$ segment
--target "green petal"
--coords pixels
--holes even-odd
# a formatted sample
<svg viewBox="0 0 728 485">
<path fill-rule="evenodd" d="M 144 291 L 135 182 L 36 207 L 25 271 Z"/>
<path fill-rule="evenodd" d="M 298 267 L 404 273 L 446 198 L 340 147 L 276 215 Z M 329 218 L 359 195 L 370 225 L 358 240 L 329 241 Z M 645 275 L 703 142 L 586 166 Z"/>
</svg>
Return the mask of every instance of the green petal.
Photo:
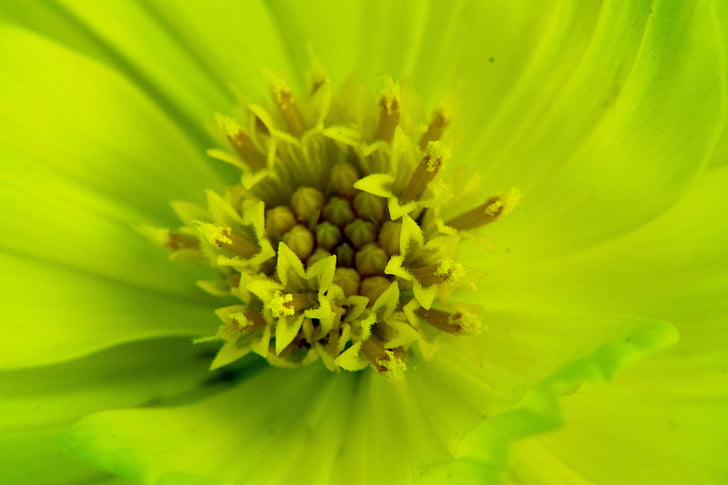
<svg viewBox="0 0 728 485">
<path fill-rule="evenodd" d="M 262 69 L 267 68 L 295 80 L 303 73 L 293 71 L 287 48 L 283 42 L 286 32 L 280 28 L 262 1 L 239 2 L 231 0 L 211 2 L 186 2 L 182 8 L 175 0 L 153 0 L 145 3 L 148 16 L 154 19 L 169 37 L 174 39 L 199 65 L 203 73 L 212 78 L 222 87 L 235 95 L 241 94 L 251 99 L 268 98 L 268 89 L 263 79 Z M 119 30 L 135 32 L 137 28 L 136 22 L 126 22 Z M 201 115 L 207 119 L 213 107 L 209 104 L 201 106 Z M 181 75 L 174 64 L 166 64 L 165 68 L 176 75 Z M 158 57 L 142 57 L 151 63 L 158 62 Z M 108 29 L 108 22 L 102 20 L 99 24 Z M 124 6 L 129 2 L 118 2 Z M 97 10 L 107 10 L 99 6 Z"/>
<path fill-rule="evenodd" d="M 464 144 L 467 159 L 481 170 L 488 194 L 516 186 L 524 194 L 522 205 L 498 226 L 496 242 L 509 245 L 513 253 L 534 256 L 568 252 L 629 231 L 670 207 L 689 185 L 708 156 L 718 133 L 724 102 L 724 59 L 719 30 L 710 3 L 646 1 L 642 2 L 606 2 L 597 13 L 592 2 L 564 2 L 547 14 L 533 39 L 526 38 L 532 56 L 498 57 L 490 70 L 467 76 L 468 86 L 462 110 L 462 133 L 472 133 L 477 142 Z M 491 88 L 496 81 L 504 82 L 504 75 L 512 85 L 512 89 Z"/>
<path fill-rule="evenodd" d="M 68 181 L 80 189 L 87 187 L 124 208 L 171 219 L 170 199 L 201 200 L 204 187 L 218 187 L 221 181 L 211 168 L 213 164 L 155 105 L 124 78 L 100 64 L 23 30 L 3 25 L 0 29 L 0 99 L 5 114 L 0 121 L 0 145 L 3 149 L 2 173 L 13 178 L 8 183 L 59 191 L 58 186 Z"/>
<path fill-rule="evenodd" d="M 728 465 L 724 462 L 728 446 L 728 381 L 725 376 L 728 368 L 728 351 L 723 343 L 728 339 L 728 333 L 723 322 L 711 327 L 702 326 L 704 334 L 701 339 L 686 339 L 674 349 L 630 370 L 611 386 L 589 386 L 564 400 L 564 418 L 567 425 L 554 433 L 515 445 L 510 474 L 523 484 L 570 483 L 616 483 L 631 484 L 654 483 L 674 484 L 693 483 L 725 483 L 728 479 Z"/>
<path fill-rule="evenodd" d="M 200 359 L 192 344 L 185 340 L 159 340 L 137 344 L 125 345 L 79 360 L 59 365 L 28 370 L 0 371 L 0 482 L 21 485 L 104 482 L 105 474 L 89 467 L 66 455 L 60 447 L 59 437 L 66 426 L 85 414 L 104 409 L 144 405 L 153 406 L 193 388 L 210 376 L 206 359 Z"/>
<path fill-rule="evenodd" d="M 0 342 L 0 369 L 40 365 L 71 359 L 119 343 L 161 336 L 178 335 L 197 336 L 213 333 L 217 325 L 211 309 L 215 306 L 206 299 L 192 299 L 183 295 L 172 295 L 91 275 L 56 264 L 0 253 L 0 263 L 4 273 L 13 277 L 3 277 L 0 287 L 3 297 L 3 324 Z"/>
<path fill-rule="evenodd" d="M 622 340 L 603 345 L 590 355 L 566 365 L 545 379 L 526 395 L 519 405 L 507 412 L 492 417 L 470 432 L 457 451 L 455 460 L 436 468 L 426 475 L 422 483 L 435 484 L 444 479 L 465 485 L 470 484 L 495 483 L 509 460 L 509 446 L 512 440 L 551 430 L 565 422 L 560 403 L 561 397 L 576 392 L 585 381 L 603 382 L 612 379 L 615 374 L 646 356 L 661 350 L 675 343 L 677 335 L 674 329 L 664 322 L 633 319 L 631 323 L 639 327 Z M 559 481 L 557 476 L 552 476 L 554 480 L 542 483 L 572 483 Z M 527 471 L 540 463 L 527 463 Z M 591 439 L 587 433 L 584 438 Z M 602 483 L 620 483 L 607 481 Z"/>
<path fill-rule="evenodd" d="M 728 228 L 724 221 L 723 209 L 727 203 L 728 167 L 723 166 L 705 173 L 680 203 L 662 216 L 635 232 L 603 246 L 534 270 L 520 288 L 528 299 L 538 298 L 546 301 L 556 298 L 553 289 L 571 306 L 600 307 L 607 311 L 625 311 L 671 319 L 681 331 L 682 339 L 679 345 L 629 372 L 611 387 L 591 387 L 565 400 L 566 428 L 553 435 L 528 441 L 516 447 L 516 459 L 510 472 L 521 483 L 548 483 L 556 475 L 560 483 L 644 483 L 649 480 L 664 483 L 721 483 L 728 479 L 728 471 L 723 458 L 728 447 L 728 422 L 725 417 L 728 404 L 728 352 L 724 344 L 728 338 L 725 321 L 728 286 Z M 587 448 L 583 440 L 586 435 L 592 445 Z M 524 468 L 523 462 L 539 464 Z"/>
<path fill-rule="evenodd" d="M 144 2 L 111 1 L 101 5 L 84 0 L 56 1 L 34 4 L 13 0 L 2 4 L 0 15 L 9 21 L 105 63 L 131 80 L 198 143 L 205 145 L 210 142 L 210 137 L 203 129 L 203 121 L 208 119 L 213 111 L 226 108 L 232 99 L 228 86 L 214 76 L 210 67 L 181 34 L 175 31 Z"/>
<path fill-rule="evenodd" d="M 483 396 L 489 392 L 470 375 L 464 375 L 454 365 L 444 368 L 434 365 L 408 371 L 409 392 L 405 392 L 371 372 L 332 374 L 319 364 L 294 371 L 268 369 L 225 394 L 192 405 L 168 409 L 115 411 L 96 414 L 80 421 L 67 435 L 68 449 L 74 454 L 103 469 L 149 483 L 237 483 L 274 484 L 295 483 L 324 485 L 344 482 L 359 485 L 375 483 L 408 483 L 422 466 L 447 459 L 452 443 L 483 416 Z"/>
<path fill-rule="evenodd" d="M 556 308 L 560 306 L 574 309 L 647 315 L 671 321 L 686 335 L 700 334 L 701 322 L 711 323 L 722 320 L 728 308 L 724 295 L 728 292 L 728 226 L 725 222 L 724 208 L 728 202 L 728 166 L 706 171 L 677 205 L 660 217 L 636 231 L 598 247 L 567 257 L 553 259 L 531 264 L 527 271 L 520 272 L 508 267 L 508 254 L 495 255 L 490 263 L 494 270 L 483 282 L 482 294 L 487 296 L 487 305 L 496 308 L 519 308 L 524 299 L 535 307 Z"/>
</svg>

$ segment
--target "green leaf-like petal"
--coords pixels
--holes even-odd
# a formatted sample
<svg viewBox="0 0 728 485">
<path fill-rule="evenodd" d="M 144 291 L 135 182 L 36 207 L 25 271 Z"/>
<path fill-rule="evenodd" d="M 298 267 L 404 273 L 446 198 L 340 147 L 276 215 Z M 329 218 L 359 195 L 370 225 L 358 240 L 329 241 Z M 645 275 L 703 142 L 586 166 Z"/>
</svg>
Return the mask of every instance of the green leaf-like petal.
<svg viewBox="0 0 728 485">
<path fill-rule="evenodd" d="M 199 351 L 187 340 L 158 340 L 137 344 L 131 344 L 107 350 L 102 353 L 64 364 L 27 370 L 0 371 L 0 482 L 18 485 L 39 485 L 89 483 L 94 479 L 103 484 L 104 474 L 85 465 L 66 455 L 61 448 L 59 438 L 64 428 L 83 415 L 99 410 L 130 406 L 162 404 L 164 400 L 194 388 L 209 377 L 206 359 L 199 359 Z"/>
</svg>

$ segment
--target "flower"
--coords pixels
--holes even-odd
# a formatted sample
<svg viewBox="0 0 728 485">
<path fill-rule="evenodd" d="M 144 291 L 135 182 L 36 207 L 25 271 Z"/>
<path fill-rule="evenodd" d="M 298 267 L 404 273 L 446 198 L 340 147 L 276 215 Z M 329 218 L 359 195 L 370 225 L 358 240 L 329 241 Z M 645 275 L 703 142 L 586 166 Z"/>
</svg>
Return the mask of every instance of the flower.
<svg viewBox="0 0 728 485">
<path fill-rule="evenodd" d="M 437 3 L 187 3 L 6 3 L 2 5 L 1 149 L 3 337 L 0 341 L 0 478 L 7 483 L 116 483 L 110 474 L 145 483 L 407 483 L 721 483 L 726 481 L 726 333 L 724 325 L 728 226 L 722 216 L 727 178 L 722 128 L 725 94 L 723 6 L 716 2 L 576 3 L 514 7 L 508 2 Z M 214 333 L 220 300 L 197 289 L 193 282 L 216 277 L 206 268 L 168 261 L 136 228 L 179 226 L 168 203 L 179 199 L 201 204 L 205 188 L 220 192 L 237 175 L 204 155 L 215 146 L 213 113 L 230 113 L 240 96 L 259 101 L 268 97 L 260 68 L 276 70 L 302 91 L 310 58 L 307 41 L 336 84 L 355 71 L 374 90 L 385 72 L 409 84 L 425 105 L 451 99 L 458 105 L 451 129 L 455 139 L 450 170 L 465 182 L 480 178 L 485 196 L 517 186 L 524 200 L 511 215 L 475 233 L 493 243 L 489 253 L 473 241 L 462 245 L 459 260 L 484 271 L 477 288 L 457 298 L 482 305 L 483 334 L 444 341 L 430 362 L 408 368 L 404 391 L 372 371 L 331 373 L 318 363 L 295 369 L 277 369 L 251 356 L 209 372 L 218 345 L 190 341 Z"/>
</svg>

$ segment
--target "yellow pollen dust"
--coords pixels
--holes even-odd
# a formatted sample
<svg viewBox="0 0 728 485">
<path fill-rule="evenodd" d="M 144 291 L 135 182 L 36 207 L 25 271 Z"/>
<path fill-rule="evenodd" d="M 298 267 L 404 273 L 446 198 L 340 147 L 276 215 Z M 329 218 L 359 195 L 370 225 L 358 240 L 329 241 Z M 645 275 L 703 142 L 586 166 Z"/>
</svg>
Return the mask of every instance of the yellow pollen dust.
<svg viewBox="0 0 728 485">
<path fill-rule="evenodd" d="M 198 286 L 215 295 L 234 297 L 238 303 L 215 311 L 223 323 L 213 339 L 223 343 L 211 367 L 226 365 L 254 352 L 273 364 L 291 368 L 319 361 L 333 372 L 370 368 L 394 382 L 403 382 L 409 362 L 429 354 L 437 340 L 478 333 L 483 327 L 475 310 L 462 311 L 450 298 L 464 283 L 468 269 L 456 260 L 462 231 L 474 230 L 508 214 L 519 200 L 516 190 L 465 207 L 447 205 L 462 182 L 451 179 L 446 166 L 453 155 L 450 140 L 451 111 L 440 108 L 428 116 L 417 105 L 417 98 L 388 77 L 383 90 L 376 95 L 352 79 L 335 91 L 330 81 L 318 73 L 307 90 L 294 90 L 284 80 L 269 74 L 271 102 L 245 105 L 245 115 L 238 119 L 218 114 L 221 148 L 208 151 L 211 156 L 241 168 L 240 180 L 220 192 L 207 191 L 207 207 L 180 204 L 174 205 L 184 225 L 176 231 L 149 230 L 154 239 L 176 254 L 206 262 L 220 273 L 218 280 L 200 282 Z"/>
</svg>

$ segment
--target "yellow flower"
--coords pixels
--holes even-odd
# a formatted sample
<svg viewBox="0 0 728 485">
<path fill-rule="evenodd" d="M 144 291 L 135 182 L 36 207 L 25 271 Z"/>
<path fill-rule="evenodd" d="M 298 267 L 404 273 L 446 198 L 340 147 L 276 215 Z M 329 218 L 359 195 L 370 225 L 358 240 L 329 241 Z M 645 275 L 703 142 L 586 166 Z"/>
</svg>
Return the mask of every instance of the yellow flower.
<svg viewBox="0 0 728 485">
<path fill-rule="evenodd" d="M 0 5 L 0 169 L 2 300 L 0 371 L 0 481 L 14 484 L 139 482 L 152 484 L 517 483 L 537 484 L 722 483 L 728 480 L 724 457 L 728 447 L 727 247 L 725 142 L 720 136 L 725 106 L 724 6 L 717 2 L 361 2 L 23 2 L 12 0 Z M 416 265 L 406 251 L 364 254 L 361 265 L 341 250 L 336 261 L 350 257 L 359 277 L 377 275 L 398 285 L 371 284 L 358 310 L 372 315 L 340 349 L 315 349 L 318 361 L 293 369 L 275 368 L 253 353 L 263 354 L 274 364 L 304 364 L 283 351 L 294 342 L 316 343 L 298 315 L 325 326 L 352 288 L 352 273 L 325 266 L 327 254 L 306 268 L 299 262 L 343 235 L 360 249 L 394 228 L 347 222 L 346 208 L 309 183 L 305 192 L 290 185 L 290 210 L 300 228 L 287 227 L 287 201 L 277 213 L 253 202 L 225 216 L 226 187 L 245 187 L 271 160 L 235 142 L 236 122 L 249 119 L 250 103 L 281 109 L 278 120 L 294 138 L 305 134 L 308 120 L 291 115 L 287 96 L 270 99 L 262 69 L 281 74 L 299 99 L 307 99 L 312 52 L 337 87 L 355 71 L 367 91 L 377 92 L 389 74 L 407 89 L 387 86 L 382 118 L 366 124 L 360 113 L 379 113 L 363 96 L 338 97 L 340 118 L 388 144 L 401 139 L 394 128 L 412 123 L 410 154 L 445 154 L 437 144 L 417 145 L 415 135 L 431 138 L 427 122 L 443 103 L 454 106 L 446 131 L 453 143 L 447 166 L 431 180 L 413 176 L 421 158 L 409 157 L 400 185 L 375 174 L 396 178 L 396 166 L 361 173 L 357 188 L 373 195 L 366 213 L 401 211 L 404 238 L 426 253 L 432 238 L 411 210 L 440 188 L 495 217 L 513 206 L 515 186 L 524 196 L 512 213 L 480 229 L 464 205 L 442 205 L 440 232 L 458 226 L 459 255 L 437 247 L 441 262 Z M 479 306 L 484 330 L 476 335 L 450 335 L 452 321 L 432 312 L 451 302 Z M 231 290 L 252 273 L 236 270 L 252 259 L 262 266 L 275 253 L 279 269 L 243 287 L 265 305 L 260 318 Z M 275 333 L 274 345 L 225 353 L 218 342 L 191 343 L 212 334 L 227 342 L 249 330 Z M 481 274 L 476 287 L 431 291 L 460 267 Z M 177 259 L 193 259 L 200 243 L 208 263 L 197 266 L 167 259 L 145 236 L 163 236 Z M 408 119 L 392 117 L 393 101 L 407 93 L 422 103 Z M 373 321 L 387 323 L 385 347 L 367 359 Z M 245 174 L 206 156 L 243 154 Z M 330 204 L 327 225 L 308 227 L 303 219 Z M 419 321 L 433 323 L 430 330 L 402 335 Z M 339 124 L 335 135 L 343 143 L 351 133 Z M 286 278 L 301 278 L 302 297 Z"/>
</svg>

